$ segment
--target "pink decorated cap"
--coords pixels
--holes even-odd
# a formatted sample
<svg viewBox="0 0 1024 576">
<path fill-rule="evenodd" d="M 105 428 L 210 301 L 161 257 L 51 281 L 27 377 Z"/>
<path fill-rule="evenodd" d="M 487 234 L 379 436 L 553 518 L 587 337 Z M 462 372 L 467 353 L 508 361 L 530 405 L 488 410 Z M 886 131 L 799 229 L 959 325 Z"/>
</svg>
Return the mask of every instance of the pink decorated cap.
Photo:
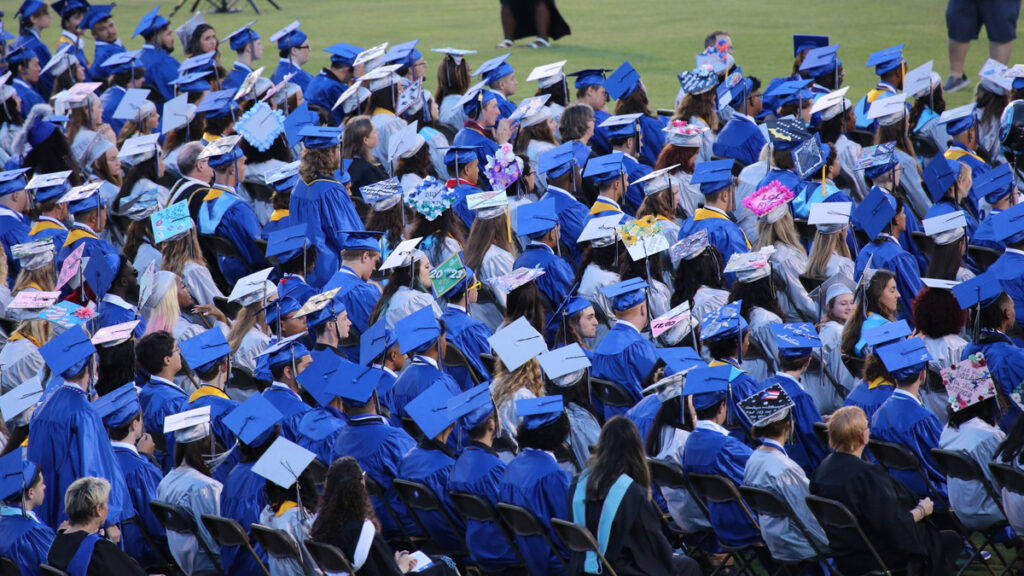
<svg viewBox="0 0 1024 576">
<path fill-rule="evenodd" d="M 760 188 L 753 194 L 743 199 L 743 204 L 761 220 L 769 223 L 773 223 L 781 219 L 788 210 L 787 203 L 794 198 L 793 192 L 787 187 L 777 180 L 773 180 L 768 184 Z"/>
</svg>

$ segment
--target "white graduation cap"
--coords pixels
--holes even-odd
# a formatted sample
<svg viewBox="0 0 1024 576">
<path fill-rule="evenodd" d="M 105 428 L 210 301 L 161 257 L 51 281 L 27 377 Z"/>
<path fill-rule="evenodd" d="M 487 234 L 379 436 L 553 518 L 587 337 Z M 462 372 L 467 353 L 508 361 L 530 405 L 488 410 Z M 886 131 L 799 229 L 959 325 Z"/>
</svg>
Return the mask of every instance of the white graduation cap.
<svg viewBox="0 0 1024 576">
<path fill-rule="evenodd" d="M 63 43 L 60 47 L 44 65 L 40 72 L 40 76 L 41 76 L 54 69 L 54 75 L 58 75 L 64 71 L 68 66 L 64 66 L 58 69 L 58 64 L 63 64 L 67 62 L 67 58 L 75 58 L 68 53 L 73 45 L 70 43 Z"/>
<path fill-rule="evenodd" d="M 395 135 L 390 138 L 388 142 L 388 156 L 391 161 L 395 161 L 400 158 L 407 158 L 411 157 L 419 151 L 426 142 L 422 135 L 418 135 L 418 121 L 413 121 L 405 126 Z"/>
<path fill-rule="evenodd" d="M 587 368 L 591 366 L 591 362 L 582 348 L 578 343 L 573 343 L 566 346 L 550 351 L 542 353 L 538 356 L 538 361 L 545 374 L 552 380 Z"/>
<path fill-rule="evenodd" d="M 341 106 L 343 111 L 348 114 L 354 110 L 363 102 L 370 97 L 371 94 L 369 90 L 362 86 L 362 81 L 358 80 L 341 94 L 332 107 L 332 110 Z"/>
<path fill-rule="evenodd" d="M 55 172 L 51 173 L 34 175 L 25 188 L 27 190 L 56 186 L 64 183 L 70 175 L 72 171 L 67 171 Z"/>
<path fill-rule="evenodd" d="M 200 11 L 198 11 L 179 27 L 174 30 L 182 46 L 183 50 L 187 50 L 190 39 L 196 28 L 206 22 Z"/>
<path fill-rule="evenodd" d="M 546 103 L 550 98 L 550 94 L 544 94 L 542 95 L 528 98 L 522 101 L 519 105 L 508 118 L 510 122 L 514 122 L 522 118 L 528 119 L 534 116 L 539 112 L 543 111 Z M 524 122 L 524 126 L 532 125 L 533 123 Z"/>
<path fill-rule="evenodd" d="M 615 233 L 622 216 L 623 215 L 617 213 L 612 215 L 592 218 L 588 221 L 577 240 L 577 243 L 612 237 Z"/>
<path fill-rule="evenodd" d="M 226 154 L 235 148 L 242 136 L 234 135 L 220 138 L 212 142 L 206 146 L 197 158 L 199 160 Z"/>
<path fill-rule="evenodd" d="M 676 164 L 665 168 L 653 171 L 635 180 L 628 185 L 631 187 L 640 184 L 651 182 L 660 177 L 669 175 L 669 173 L 680 166 L 680 164 Z M 658 191 L 665 188 L 663 187 L 658 189 Z"/>
<path fill-rule="evenodd" d="M 365 50 L 357 55 L 353 63 L 353 67 L 357 67 L 364 64 L 370 63 L 371 65 L 376 61 L 382 60 L 387 51 L 388 46 L 388 42 L 384 42 L 384 43 Z"/>
<path fill-rule="evenodd" d="M 163 434 L 175 433 L 175 441 L 179 443 L 192 442 L 205 437 L 210 434 L 211 411 L 209 405 L 164 417 Z"/>
<path fill-rule="evenodd" d="M 73 188 L 58 200 L 58 203 L 67 203 L 79 201 L 90 197 L 99 190 L 103 183 L 103 181 L 97 180 Z"/>
<path fill-rule="evenodd" d="M 954 280 L 948 280 L 922 277 L 921 280 L 928 288 L 947 290 L 951 291 L 961 283 Z"/>
<path fill-rule="evenodd" d="M 457 107 L 461 108 L 466 104 L 476 99 L 479 95 L 479 91 L 485 89 L 486 85 L 486 80 L 482 80 L 468 89 L 457 102 Z"/>
<path fill-rule="evenodd" d="M 1024 77 L 1024 64 L 1017 64 L 1007 69 L 1004 73 L 1008 78 L 1020 78 Z"/>
<path fill-rule="evenodd" d="M 137 319 L 127 322 L 101 328 L 92 336 L 91 341 L 94 345 L 101 345 L 105 344 L 111 346 L 119 344 L 127 340 L 133 336 L 133 332 L 136 326 L 141 321 Z"/>
<path fill-rule="evenodd" d="M 163 106 L 163 110 L 161 117 L 162 131 L 165 134 L 184 126 L 190 121 L 196 107 L 188 102 L 188 94 L 184 93 L 174 98 L 166 101 Z"/>
<path fill-rule="evenodd" d="M 934 60 L 930 60 L 906 73 L 903 86 L 904 93 L 912 97 L 920 97 L 927 93 L 931 88 L 931 78 Z"/>
<path fill-rule="evenodd" d="M 811 113 L 812 115 L 832 107 L 841 103 L 844 99 L 846 94 L 850 88 L 849 86 L 845 86 L 822 96 L 815 100 L 811 108 Z"/>
<path fill-rule="evenodd" d="M 852 202 L 819 202 L 811 205 L 808 220 L 808 224 L 817 226 L 820 225 L 840 225 L 844 226 L 849 224 L 852 211 Z"/>
<path fill-rule="evenodd" d="M 415 257 L 414 253 L 422 237 L 418 237 L 412 239 L 406 240 L 397 245 L 381 266 L 380 269 L 382 271 L 399 266 L 405 266 L 410 264 L 415 261 Z"/>
<path fill-rule="evenodd" d="M 7 423 L 17 417 L 36 404 L 42 397 L 44 389 L 38 374 L 0 396 L 0 418 Z"/>
<path fill-rule="evenodd" d="M 150 93 L 150 89 L 137 89 L 133 88 L 126 91 L 114 112 L 112 118 L 119 120 L 136 120 L 140 110 L 145 104 Z"/>
<path fill-rule="evenodd" d="M 232 290 L 228 298 L 228 302 L 234 302 L 254 292 L 263 290 L 270 275 L 275 268 L 271 267 L 246 276 L 238 280 L 232 288 Z"/>
<path fill-rule="evenodd" d="M 301 25 L 299 20 L 295 20 L 283 28 L 272 34 L 269 38 L 270 41 L 276 43 L 280 39 L 293 31 L 298 29 Z"/>
<path fill-rule="evenodd" d="M 141 158 L 155 152 L 158 146 L 159 134 L 143 135 L 135 136 L 124 142 L 118 154 L 118 159 L 131 160 L 133 164 L 145 158 Z"/>
<path fill-rule="evenodd" d="M 461 64 L 465 56 L 471 54 L 476 54 L 477 50 L 471 50 L 457 49 L 449 47 L 444 48 L 435 48 L 431 50 L 433 52 L 446 54 L 448 56 L 452 57 L 456 65 Z"/>
<path fill-rule="evenodd" d="M 316 457 L 314 453 L 282 437 L 278 437 L 251 468 L 253 472 L 285 489 L 292 487 L 300 475 Z"/>
<path fill-rule="evenodd" d="M 1006 76 L 1007 66 L 1000 62 L 989 57 L 979 71 L 979 76 L 984 87 L 990 91 L 997 94 L 1004 94 L 1012 89 L 1012 79 Z"/>
<path fill-rule="evenodd" d="M 395 72 L 402 67 L 400 64 L 393 64 L 378 67 L 367 73 L 360 79 L 364 84 L 368 84 L 368 90 L 375 91 L 388 87 L 399 82 L 401 78 Z"/>
<path fill-rule="evenodd" d="M 260 67 L 248 74 L 236 92 L 233 99 L 237 101 L 249 95 L 254 89 L 258 81 L 261 77 L 265 67 Z"/>
<path fill-rule="evenodd" d="M 925 219 L 921 223 L 926 235 L 933 237 L 944 232 L 967 227 L 967 220 L 964 210 L 957 211 Z"/>
<path fill-rule="evenodd" d="M 542 89 L 549 87 L 559 82 L 564 78 L 563 69 L 567 61 L 561 61 L 537 67 L 533 69 L 527 78 L 526 82 L 538 82 L 538 87 Z"/>
<path fill-rule="evenodd" d="M 638 113 L 634 113 L 632 114 L 627 114 L 608 116 L 598 127 L 612 127 L 633 124 L 644 114 Z"/>
<path fill-rule="evenodd" d="M 488 340 L 491 346 L 505 365 L 510 373 L 540 354 L 548 351 L 544 338 L 523 316 L 494 333 Z"/>
<path fill-rule="evenodd" d="M 883 119 L 890 116 L 888 124 L 894 123 L 898 119 L 900 115 L 905 115 L 907 111 L 905 103 L 906 99 L 905 93 L 901 93 L 884 98 L 876 99 L 871 105 L 868 111 L 867 119 L 880 119 L 881 123 L 887 124 Z"/>
</svg>

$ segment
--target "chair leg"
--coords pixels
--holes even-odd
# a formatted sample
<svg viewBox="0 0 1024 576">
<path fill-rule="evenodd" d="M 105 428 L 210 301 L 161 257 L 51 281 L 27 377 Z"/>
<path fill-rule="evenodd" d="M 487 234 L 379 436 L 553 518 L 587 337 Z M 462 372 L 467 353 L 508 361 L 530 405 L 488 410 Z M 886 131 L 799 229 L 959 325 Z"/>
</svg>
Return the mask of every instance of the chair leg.
<svg viewBox="0 0 1024 576">
<path fill-rule="evenodd" d="M 735 559 L 736 555 L 729 551 L 719 564 L 712 572 L 710 576 L 717 576 L 720 571 L 725 567 L 726 567 L 730 559 Z"/>
</svg>

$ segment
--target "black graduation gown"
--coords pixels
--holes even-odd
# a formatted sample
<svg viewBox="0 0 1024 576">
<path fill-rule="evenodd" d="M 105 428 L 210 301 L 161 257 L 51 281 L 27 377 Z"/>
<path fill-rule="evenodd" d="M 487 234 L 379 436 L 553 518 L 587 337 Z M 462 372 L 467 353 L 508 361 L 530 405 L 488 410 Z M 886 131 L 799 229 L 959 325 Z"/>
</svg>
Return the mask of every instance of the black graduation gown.
<svg viewBox="0 0 1024 576">
<path fill-rule="evenodd" d="M 862 529 L 890 570 L 904 569 L 911 560 L 923 561 L 923 574 L 947 574 L 939 532 L 928 519 L 915 523 L 910 512 L 918 502 L 918 496 L 894 479 L 881 467 L 849 454 L 833 453 L 826 457 L 814 473 L 810 481 L 810 494 L 840 501 L 855 515 Z M 856 532 L 848 530 L 826 530 L 834 557 L 841 572 L 845 574 L 862 574 L 880 568 Z"/>
<path fill-rule="evenodd" d="M 396 563 L 393 550 L 381 536 L 379 532 L 375 532 L 367 559 L 359 570 L 359 574 L 371 574 L 377 576 L 404 576 Z M 363 524 L 362 521 L 349 521 L 342 525 L 341 529 L 328 543 L 337 547 L 352 562 Z M 436 558 L 432 567 L 417 573 L 427 576 L 442 576 L 454 574 L 446 564 Z"/>
<path fill-rule="evenodd" d="M 501 0 L 501 3 L 507 5 L 511 10 L 516 24 L 512 41 L 537 35 L 535 16 L 535 4 L 542 1 L 546 3 L 551 14 L 549 30 L 550 37 L 556 40 L 571 33 L 569 26 L 556 7 L 555 0 Z"/>
<path fill-rule="evenodd" d="M 139 566 L 137 562 L 108 540 L 101 538 L 96 544 L 94 548 L 88 571 L 88 576 L 145 576 L 146 572 Z M 50 548 L 47 559 L 47 563 L 57 568 L 65 570 L 87 535 L 83 530 L 69 533 L 58 532 Z"/>
<path fill-rule="evenodd" d="M 376 183 L 388 178 L 387 173 L 383 166 L 372 163 L 358 156 L 353 158 L 347 171 L 351 179 L 352 195 L 361 197 L 358 191 L 364 186 Z"/>
</svg>

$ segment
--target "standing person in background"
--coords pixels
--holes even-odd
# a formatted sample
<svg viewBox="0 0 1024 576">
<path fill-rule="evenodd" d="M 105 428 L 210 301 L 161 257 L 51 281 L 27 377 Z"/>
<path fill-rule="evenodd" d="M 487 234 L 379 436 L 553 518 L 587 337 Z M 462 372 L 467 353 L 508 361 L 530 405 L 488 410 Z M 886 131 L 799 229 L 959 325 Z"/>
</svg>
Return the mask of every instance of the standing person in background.
<svg viewBox="0 0 1024 576">
<path fill-rule="evenodd" d="M 516 40 L 534 35 L 538 38 L 526 46 L 532 48 L 542 48 L 551 46 L 549 39 L 557 40 L 571 33 L 569 26 L 562 17 L 555 4 L 555 0 L 502 0 L 500 13 L 504 37 L 503 41 L 495 46 L 499 48 L 511 48 Z"/>
<path fill-rule="evenodd" d="M 973 0 L 949 0 L 946 9 L 946 17 L 950 74 L 943 86 L 944 92 L 954 92 L 968 86 L 970 82 L 964 70 L 964 66 L 971 41 L 977 39 L 982 26 L 985 26 L 989 42 L 989 54 L 991 58 L 1005 64 L 1009 63 L 1013 48 L 1013 42 L 1016 37 L 1016 26 L 1022 0 L 1003 0 L 996 2 Z"/>
</svg>

